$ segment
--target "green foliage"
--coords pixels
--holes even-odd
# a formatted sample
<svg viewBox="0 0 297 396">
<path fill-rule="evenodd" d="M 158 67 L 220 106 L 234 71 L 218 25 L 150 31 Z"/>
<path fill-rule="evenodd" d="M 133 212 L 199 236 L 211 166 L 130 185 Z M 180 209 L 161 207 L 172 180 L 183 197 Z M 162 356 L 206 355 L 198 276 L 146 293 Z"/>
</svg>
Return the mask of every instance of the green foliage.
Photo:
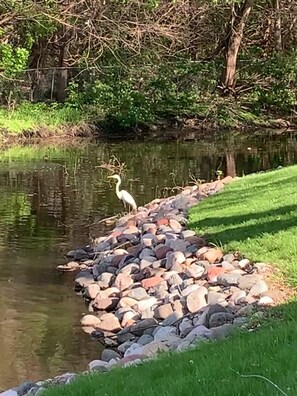
<svg viewBox="0 0 297 396">
<path fill-rule="evenodd" d="M 3 69 L 5 74 L 10 77 L 15 77 L 18 75 L 26 68 L 29 55 L 29 51 L 25 48 L 19 47 L 15 48 L 10 44 L 6 44 L 0 43 L 0 69 Z"/>
</svg>

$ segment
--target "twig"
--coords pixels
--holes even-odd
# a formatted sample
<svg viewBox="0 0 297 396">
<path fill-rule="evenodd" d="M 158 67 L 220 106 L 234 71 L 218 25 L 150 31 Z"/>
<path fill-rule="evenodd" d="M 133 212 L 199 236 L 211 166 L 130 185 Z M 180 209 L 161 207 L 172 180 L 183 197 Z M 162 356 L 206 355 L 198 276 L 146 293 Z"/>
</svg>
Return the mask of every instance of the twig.
<svg viewBox="0 0 297 396">
<path fill-rule="evenodd" d="M 241 377 L 244 378 L 258 378 L 262 379 L 266 381 L 275 387 L 282 395 L 287 396 L 289 395 L 283 391 L 280 387 L 269 379 L 261 375 L 253 374 L 248 375 L 242 374 L 232 369 L 231 370 L 233 371 Z"/>
</svg>

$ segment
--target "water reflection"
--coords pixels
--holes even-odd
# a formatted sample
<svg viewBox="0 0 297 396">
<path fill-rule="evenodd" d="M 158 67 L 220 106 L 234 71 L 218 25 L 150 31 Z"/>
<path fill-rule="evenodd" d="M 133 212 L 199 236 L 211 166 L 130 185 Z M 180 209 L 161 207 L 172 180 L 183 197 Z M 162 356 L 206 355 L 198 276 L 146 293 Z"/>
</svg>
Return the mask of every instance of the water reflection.
<svg viewBox="0 0 297 396">
<path fill-rule="evenodd" d="M 81 299 L 73 294 L 72 275 L 62 276 L 55 271 L 56 264 L 64 262 L 63 254 L 71 248 L 85 244 L 93 234 L 104 232 L 104 228 L 91 226 L 97 220 L 123 210 L 114 192 L 114 185 L 108 183 L 106 170 L 97 167 L 103 161 L 107 161 L 114 155 L 127 164 L 127 173 L 123 183 L 125 189 L 131 191 L 140 205 L 159 195 L 165 187 L 186 184 L 192 173 L 197 179 L 212 180 L 219 168 L 224 174 L 239 175 L 272 168 L 297 162 L 297 143 L 296 134 L 278 137 L 241 138 L 237 136 L 210 141 L 163 143 L 81 144 L 71 147 L 63 146 L 37 147 L 31 146 L 23 147 L 17 146 L 0 152 L 0 347 L 2 354 L 0 365 L 0 390 L 29 378 L 35 380 L 46 378 L 70 370 L 84 370 L 89 360 L 100 357 L 100 345 L 82 333 L 78 324 L 82 314 L 86 309 Z"/>
</svg>

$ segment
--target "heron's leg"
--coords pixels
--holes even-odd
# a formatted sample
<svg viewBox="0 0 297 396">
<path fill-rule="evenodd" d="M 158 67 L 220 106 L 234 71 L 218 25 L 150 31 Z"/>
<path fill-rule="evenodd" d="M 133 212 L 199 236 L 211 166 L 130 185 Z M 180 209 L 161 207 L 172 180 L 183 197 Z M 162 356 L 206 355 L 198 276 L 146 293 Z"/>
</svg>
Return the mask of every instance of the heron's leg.
<svg viewBox="0 0 297 396">
<path fill-rule="evenodd" d="M 124 207 L 125 213 L 127 211 L 126 204 L 127 203 L 123 200 L 122 200 Z"/>
</svg>

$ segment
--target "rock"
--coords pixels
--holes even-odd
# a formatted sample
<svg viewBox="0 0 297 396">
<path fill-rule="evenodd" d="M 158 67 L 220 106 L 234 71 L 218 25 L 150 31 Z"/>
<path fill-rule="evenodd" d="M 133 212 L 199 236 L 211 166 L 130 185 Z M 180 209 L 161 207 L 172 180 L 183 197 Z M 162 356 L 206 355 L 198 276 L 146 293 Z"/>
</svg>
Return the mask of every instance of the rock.
<svg viewBox="0 0 297 396">
<path fill-rule="evenodd" d="M 38 388 L 38 385 L 35 383 L 28 381 L 21 384 L 21 385 L 16 388 L 15 387 L 15 392 L 16 390 L 18 396 L 22 396 L 27 394 L 32 388 Z"/>
<path fill-rule="evenodd" d="M 176 252 L 181 252 L 185 253 L 187 251 L 187 247 L 190 246 L 190 242 L 189 242 L 186 240 L 176 239 L 178 240 L 174 240 L 170 241 L 170 247 Z"/>
<path fill-rule="evenodd" d="M 171 304 L 165 304 L 160 306 L 156 308 L 155 307 L 154 313 L 154 317 L 158 319 L 164 319 L 168 317 L 169 315 L 173 313 L 173 310 Z"/>
<path fill-rule="evenodd" d="M 234 317 L 232 314 L 224 312 L 219 312 L 212 314 L 209 319 L 209 326 L 210 328 L 214 327 L 218 327 L 224 325 L 222 324 L 233 322 L 234 318 Z"/>
<path fill-rule="evenodd" d="M 135 335 L 128 331 L 128 329 L 122 329 L 117 335 L 118 343 L 122 344 L 123 343 L 134 340 L 135 339 Z"/>
<path fill-rule="evenodd" d="M 113 314 L 112 313 L 109 313 L 102 315 L 100 318 L 101 323 L 100 323 L 96 326 L 99 330 L 111 332 L 117 332 L 121 330 L 121 326 L 119 321 L 117 317 Z"/>
<path fill-rule="evenodd" d="M 116 297 L 108 297 L 110 298 L 98 299 L 97 298 L 94 300 L 93 307 L 94 307 L 99 310 L 104 310 L 109 312 L 115 309 L 120 300 Z"/>
<path fill-rule="evenodd" d="M 131 319 L 133 321 L 139 320 L 140 319 L 140 315 L 135 313 L 134 311 L 127 311 L 123 316 L 121 324 L 122 324 L 122 327 L 125 327 L 131 323 Z"/>
<path fill-rule="evenodd" d="M 175 327 L 173 326 L 168 326 L 164 327 L 160 326 L 156 328 L 153 334 L 155 342 L 156 341 L 163 341 L 167 339 L 170 334 L 176 334 L 177 331 Z"/>
<path fill-rule="evenodd" d="M 64 272 L 68 272 L 75 271 L 80 268 L 80 264 L 74 261 L 71 261 L 64 265 L 59 265 L 57 266 L 57 270 Z"/>
<path fill-rule="evenodd" d="M 209 305 L 213 305 L 218 304 L 225 302 L 226 296 L 222 293 L 221 293 L 214 291 L 209 291 L 208 294 L 207 298 L 207 302 Z"/>
<path fill-rule="evenodd" d="M 173 311 L 178 314 L 183 315 L 187 313 L 188 312 L 186 304 L 186 302 L 182 302 L 179 300 L 177 300 L 172 303 Z"/>
<path fill-rule="evenodd" d="M 239 281 L 242 277 L 242 275 L 238 273 L 226 273 L 218 276 L 217 281 L 217 283 L 223 285 L 223 286 L 227 286 L 238 285 Z"/>
<path fill-rule="evenodd" d="M 154 337 L 151 335 L 147 334 L 143 334 L 138 340 L 137 343 L 143 346 L 147 345 L 148 344 L 153 341 L 154 341 Z"/>
<path fill-rule="evenodd" d="M 185 255 L 181 252 L 180 251 L 176 251 L 172 253 L 169 253 L 167 258 L 166 265 L 166 269 L 171 269 L 173 265 L 179 265 L 183 263 L 186 259 Z"/>
<path fill-rule="evenodd" d="M 168 252 L 172 252 L 174 250 L 171 247 L 163 245 L 157 245 L 155 249 L 155 255 L 158 260 L 165 258 Z"/>
<path fill-rule="evenodd" d="M 116 278 L 114 284 L 120 291 L 123 291 L 127 289 L 131 286 L 133 285 L 133 280 L 129 274 L 127 273 L 119 273 Z"/>
<path fill-rule="evenodd" d="M 158 285 L 163 281 L 163 280 L 164 279 L 159 276 L 155 276 L 147 279 L 143 279 L 141 282 L 142 287 L 145 289 L 149 289 Z"/>
<path fill-rule="evenodd" d="M 105 272 L 108 272 L 107 269 L 109 267 L 108 263 L 102 262 L 99 263 L 101 264 L 97 264 L 93 265 L 92 270 L 93 275 L 94 279 L 97 279 L 99 276 L 100 275 Z"/>
<path fill-rule="evenodd" d="M 162 325 L 165 326 L 171 326 L 176 324 L 183 315 L 182 313 L 178 312 L 173 312 L 163 321 Z"/>
<path fill-rule="evenodd" d="M 132 289 L 127 292 L 127 296 L 138 301 L 143 300 L 149 297 L 148 296 L 148 295 L 144 288 L 140 287 L 138 287 L 133 289 Z"/>
<path fill-rule="evenodd" d="M 182 238 L 187 239 L 185 238 L 196 236 L 196 235 L 195 231 L 189 230 L 185 230 L 181 232 L 181 234 Z"/>
<path fill-rule="evenodd" d="M 229 323 L 227 323 L 223 325 L 218 327 L 213 327 L 211 330 L 211 334 L 210 338 L 216 340 L 225 338 L 229 336 L 234 330 L 234 328 L 236 327 Z"/>
<path fill-rule="evenodd" d="M 79 261 L 86 259 L 90 256 L 88 254 L 85 250 L 81 249 L 77 249 L 76 251 L 75 249 L 74 256 L 74 260 Z"/>
<path fill-rule="evenodd" d="M 155 255 L 152 249 L 148 248 L 144 248 L 146 249 L 143 249 L 141 253 L 139 254 L 139 258 L 141 259 L 145 259 L 146 257 L 151 256 L 155 257 Z"/>
<path fill-rule="evenodd" d="M 99 277 L 97 279 L 98 284 L 102 289 L 106 289 L 110 287 L 113 281 L 114 277 L 114 275 L 107 272 L 100 274 Z"/>
<path fill-rule="evenodd" d="M 232 254 L 227 254 L 223 256 L 223 260 L 229 262 L 231 265 L 232 263 L 235 259 L 235 256 L 231 253 Z"/>
<path fill-rule="evenodd" d="M 248 267 L 250 265 L 250 261 L 247 259 L 243 259 L 239 261 L 237 265 L 239 268 L 244 269 Z"/>
<path fill-rule="evenodd" d="M 134 343 L 125 351 L 124 356 L 125 357 L 127 357 L 135 355 L 142 355 L 143 353 L 143 346 L 137 343 Z"/>
<path fill-rule="evenodd" d="M 156 304 L 157 303 L 157 299 L 155 297 L 151 297 L 144 300 L 138 301 L 135 308 L 138 312 L 142 312 L 150 308 Z"/>
<path fill-rule="evenodd" d="M 219 266 L 212 265 L 208 267 L 206 271 L 206 277 L 208 281 L 214 283 L 214 282 L 218 282 L 218 276 L 219 276 L 225 273 L 226 271 L 225 269 Z"/>
<path fill-rule="evenodd" d="M 130 275 L 135 273 L 139 271 L 140 267 L 136 262 L 134 262 L 126 265 L 119 270 L 119 274 L 123 274 Z M 133 260 L 136 261 L 137 259 Z"/>
<path fill-rule="evenodd" d="M 192 328 L 194 329 L 190 331 L 190 332 L 185 338 L 186 341 L 192 342 L 197 338 L 209 338 L 212 334 L 211 330 L 202 325 Z"/>
<path fill-rule="evenodd" d="M 169 285 L 174 286 L 178 286 L 183 284 L 183 281 L 181 277 L 177 274 L 174 274 L 170 276 L 167 281 Z"/>
<path fill-rule="evenodd" d="M 170 219 L 169 220 L 169 225 L 173 230 L 176 233 L 180 233 L 182 229 L 182 225 L 176 220 L 172 218 Z"/>
<path fill-rule="evenodd" d="M 137 304 L 138 301 L 129 297 L 122 297 L 119 302 L 118 307 L 121 308 L 128 308 L 133 306 Z"/>
<path fill-rule="evenodd" d="M 199 289 L 201 287 L 197 284 L 193 284 L 186 287 L 186 288 L 182 290 L 181 295 L 184 297 L 188 296 L 188 295 L 194 291 Z"/>
<path fill-rule="evenodd" d="M 103 371 L 108 371 L 109 369 L 109 367 L 108 362 L 101 360 L 92 360 L 88 365 L 88 370 L 94 370 Z"/>
<path fill-rule="evenodd" d="M 47 391 L 47 388 L 40 386 L 42 387 L 39 387 L 35 394 L 35 396 L 39 396 L 43 394 Z"/>
<path fill-rule="evenodd" d="M 259 296 L 267 291 L 268 291 L 268 287 L 265 281 L 261 280 L 259 281 L 251 287 L 249 294 L 252 296 Z"/>
<path fill-rule="evenodd" d="M 121 357 L 117 352 L 111 349 L 105 349 L 102 351 L 101 360 L 103 360 L 104 362 L 108 362 L 112 359 L 120 359 Z"/>
<path fill-rule="evenodd" d="M 148 232 L 154 232 L 152 231 L 156 232 L 157 228 L 156 224 L 152 223 L 145 223 L 143 224 L 142 225 L 142 229 L 143 233 Z"/>
<path fill-rule="evenodd" d="M 82 271 L 76 276 L 75 281 L 76 285 L 82 287 L 80 288 L 85 288 L 89 285 L 93 283 L 94 283 L 94 279 L 92 274 L 90 272 L 86 271 Z"/>
<path fill-rule="evenodd" d="M 269 306 L 274 304 L 274 300 L 271 297 L 267 296 L 263 296 L 263 298 L 262 296 L 258 302 L 258 305 L 261 306 Z"/>
<path fill-rule="evenodd" d="M 185 274 L 191 278 L 198 279 L 200 279 L 203 275 L 205 271 L 205 268 L 201 266 L 196 264 L 193 264 L 191 265 L 185 269 Z"/>
<path fill-rule="evenodd" d="M 83 326 L 91 326 L 95 328 L 99 325 L 100 325 L 101 321 L 97 316 L 88 314 L 81 318 L 80 323 Z"/>
<path fill-rule="evenodd" d="M 248 322 L 248 318 L 244 316 L 240 317 L 236 317 L 233 322 L 233 325 L 239 327 L 241 327 L 247 324 Z"/>
<path fill-rule="evenodd" d="M 100 286 L 98 284 L 94 283 L 90 284 L 85 288 L 85 290 L 86 296 L 90 298 L 91 299 L 95 299 L 95 298 L 100 291 Z"/>
<path fill-rule="evenodd" d="M 154 341 L 148 344 L 143 347 L 143 355 L 144 355 L 148 357 L 152 357 L 156 355 L 157 353 L 161 352 L 165 352 L 169 351 L 169 348 L 163 343 L 159 341 Z"/>
<path fill-rule="evenodd" d="M 221 264 L 221 267 L 226 271 L 230 271 L 230 272 L 235 270 L 236 269 L 234 265 L 233 265 L 227 261 L 224 260 Z"/>
<path fill-rule="evenodd" d="M 222 251 L 218 248 L 210 248 L 203 254 L 201 258 L 208 261 L 211 264 L 215 264 L 213 263 L 218 262 L 223 258 L 223 254 Z"/>
<path fill-rule="evenodd" d="M 250 304 L 247 305 L 242 307 L 237 311 L 237 315 L 242 316 L 250 315 L 252 314 L 254 309 L 252 305 Z"/>
<path fill-rule="evenodd" d="M 192 313 L 197 312 L 206 305 L 205 295 L 206 296 L 207 295 L 207 291 L 204 287 L 200 287 L 200 288 L 192 292 L 186 297 L 186 301 L 188 310 Z"/>
<path fill-rule="evenodd" d="M 191 320 L 187 318 L 186 318 L 184 319 L 183 319 L 179 326 L 180 336 L 182 338 L 186 337 L 193 329 L 194 326 L 193 325 Z"/>
<path fill-rule="evenodd" d="M 236 303 L 234 304 L 239 304 L 240 302 L 245 300 L 246 294 L 247 293 L 243 290 L 239 290 L 234 292 L 233 293 L 231 297 L 230 296 L 230 301 Z"/>
<path fill-rule="evenodd" d="M 140 262 L 139 269 L 142 271 L 147 268 L 150 267 L 152 267 L 153 263 L 155 259 L 154 257 L 150 257 L 152 258 L 148 260 L 142 259 Z"/>
<path fill-rule="evenodd" d="M 256 274 L 253 274 L 249 275 L 241 276 L 238 281 L 238 286 L 240 289 L 247 290 L 251 289 L 253 285 L 254 285 L 260 281 L 261 279 L 261 275 Z"/>
<path fill-rule="evenodd" d="M 137 336 L 141 336 L 144 332 L 146 329 L 150 328 L 154 330 L 155 329 L 157 325 L 157 321 L 153 318 L 149 318 L 151 319 L 145 319 L 139 322 L 132 326 L 130 330 L 131 332 L 132 333 Z"/>
<path fill-rule="evenodd" d="M 123 358 L 120 363 L 123 367 L 128 367 L 134 365 L 141 364 L 146 357 L 147 356 L 141 355 L 132 355 Z"/>
<path fill-rule="evenodd" d="M 128 341 L 124 342 L 125 343 L 119 345 L 117 349 L 118 349 L 118 352 L 121 352 L 119 353 L 124 354 L 127 349 L 135 342 L 133 341 Z"/>
</svg>

